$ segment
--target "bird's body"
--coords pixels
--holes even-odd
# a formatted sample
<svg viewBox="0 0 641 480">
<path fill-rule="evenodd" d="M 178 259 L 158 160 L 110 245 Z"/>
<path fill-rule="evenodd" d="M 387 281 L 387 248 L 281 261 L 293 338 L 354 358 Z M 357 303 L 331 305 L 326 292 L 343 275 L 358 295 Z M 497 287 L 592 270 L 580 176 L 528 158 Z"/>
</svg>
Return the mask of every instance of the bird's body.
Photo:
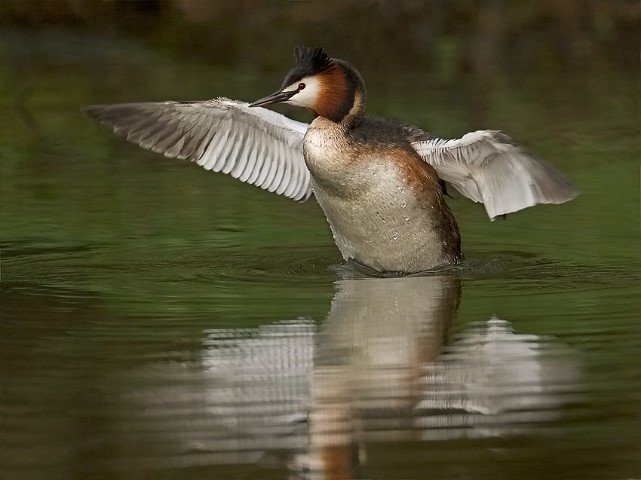
<svg viewBox="0 0 641 480">
<path fill-rule="evenodd" d="M 421 160 L 404 136 L 401 127 L 389 121 L 364 119 L 358 127 L 348 130 L 341 129 L 338 125 L 322 117 L 316 117 L 305 135 L 303 146 L 305 160 L 311 174 L 314 195 L 324 212 L 332 229 L 335 241 L 344 258 L 353 260 L 381 272 L 399 271 L 408 272 L 426 270 L 437 265 L 456 262 L 460 256 L 460 240 L 457 225 L 444 199 L 437 174 L 433 168 Z"/>
<path fill-rule="evenodd" d="M 172 102 L 95 106 L 87 108 L 87 113 L 143 147 L 172 157 L 189 158 L 207 169 L 228 173 L 241 180 L 298 200 L 304 200 L 313 193 L 326 216 L 343 257 L 381 272 L 413 273 L 430 269 L 438 265 L 456 263 L 461 257 L 459 229 L 444 199 L 444 182 L 448 182 L 465 196 L 484 204 L 491 218 L 540 203 L 562 203 L 574 197 L 577 192 L 569 180 L 548 164 L 526 153 L 500 132 L 477 131 L 456 140 L 437 139 L 415 127 L 384 119 L 365 118 L 365 85 L 357 71 L 344 61 L 329 58 L 321 49 L 296 49 L 297 64 L 288 74 L 280 91 L 251 104 L 220 98 L 203 102 Z M 309 126 L 258 106 L 284 102 L 308 108 L 316 115 Z"/>
</svg>

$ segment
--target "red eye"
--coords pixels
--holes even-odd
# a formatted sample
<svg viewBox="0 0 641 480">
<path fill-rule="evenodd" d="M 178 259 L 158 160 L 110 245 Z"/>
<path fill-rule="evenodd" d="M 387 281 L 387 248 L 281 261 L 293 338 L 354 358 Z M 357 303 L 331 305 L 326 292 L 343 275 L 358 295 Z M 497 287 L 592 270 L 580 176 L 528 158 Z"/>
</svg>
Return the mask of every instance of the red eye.
<svg viewBox="0 0 641 480">
<path fill-rule="evenodd" d="M 299 91 L 304 89 L 306 87 L 305 83 L 299 83 L 298 88 Z"/>
</svg>

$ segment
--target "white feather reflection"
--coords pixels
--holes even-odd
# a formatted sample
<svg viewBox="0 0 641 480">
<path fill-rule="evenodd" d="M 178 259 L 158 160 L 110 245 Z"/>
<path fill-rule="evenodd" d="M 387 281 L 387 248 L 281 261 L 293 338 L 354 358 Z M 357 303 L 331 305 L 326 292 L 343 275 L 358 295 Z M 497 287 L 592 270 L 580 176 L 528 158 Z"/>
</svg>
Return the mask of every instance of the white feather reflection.
<svg viewBox="0 0 641 480">
<path fill-rule="evenodd" d="M 469 438 L 528 433 L 535 425 L 556 420 L 565 405 L 576 400 L 580 375 L 570 352 L 552 338 L 514 333 L 510 322 L 494 318 L 471 326 L 447 342 L 447 333 L 459 303 L 460 287 L 458 281 L 449 277 L 409 277 L 401 278 L 343 280 L 337 283 L 337 289 L 327 320 L 320 325 L 305 319 L 279 322 L 254 329 L 213 329 L 206 332 L 199 366 L 174 372 L 169 388 L 160 391 L 157 376 L 150 391 L 143 388 L 136 397 L 153 423 L 154 438 L 149 444 L 159 456 L 170 447 L 159 444 L 157 432 L 181 446 L 174 453 L 185 463 L 254 463 L 270 452 L 285 452 L 294 471 L 334 473 L 349 479 L 365 462 L 365 443 L 374 441 L 435 440 L 465 437 Z M 171 455 L 162 460 L 172 465 Z"/>
<path fill-rule="evenodd" d="M 523 433 L 535 423 L 554 420 L 558 415 L 562 406 L 575 398 L 579 374 L 576 364 L 569 358 L 569 352 L 551 338 L 514 333 L 511 323 L 493 316 L 489 321 L 473 326 L 464 332 L 445 349 L 438 361 L 424 366 L 423 389 L 422 401 L 416 406 L 417 424 L 424 433 L 422 438 L 480 437 Z"/>
<path fill-rule="evenodd" d="M 309 377 L 312 370 L 316 324 L 307 320 L 298 320 L 267 325 L 254 330 L 235 329 L 231 330 L 213 330 L 206 332 L 205 351 L 203 358 L 204 372 L 211 381 L 207 385 L 205 395 L 212 401 L 208 405 L 209 412 L 219 418 L 224 426 L 244 432 L 260 435 L 282 435 L 292 432 L 292 426 L 306 419 L 306 413 L 309 406 Z"/>
</svg>

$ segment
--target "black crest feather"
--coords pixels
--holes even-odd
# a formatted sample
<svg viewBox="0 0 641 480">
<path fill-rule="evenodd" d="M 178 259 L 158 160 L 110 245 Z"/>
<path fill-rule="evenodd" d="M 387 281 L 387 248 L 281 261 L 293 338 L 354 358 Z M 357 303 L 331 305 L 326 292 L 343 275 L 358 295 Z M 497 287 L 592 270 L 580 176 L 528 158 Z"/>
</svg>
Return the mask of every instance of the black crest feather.
<svg viewBox="0 0 641 480">
<path fill-rule="evenodd" d="M 316 72 L 324 71 L 332 65 L 331 60 L 323 49 L 319 47 L 315 48 L 301 47 L 296 47 L 295 50 L 296 66 L 300 68 L 307 69 Z"/>
<path fill-rule="evenodd" d="M 290 70 L 285 79 L 282 86 L 283 88 L 303 78 L 315 75 L 327 70 L 333 66 L 332 60 L 321 47 L 314 48 L 302 47 L 295 47 L 295 57 L 296 63 L 295 67 Z"/>
</svg>

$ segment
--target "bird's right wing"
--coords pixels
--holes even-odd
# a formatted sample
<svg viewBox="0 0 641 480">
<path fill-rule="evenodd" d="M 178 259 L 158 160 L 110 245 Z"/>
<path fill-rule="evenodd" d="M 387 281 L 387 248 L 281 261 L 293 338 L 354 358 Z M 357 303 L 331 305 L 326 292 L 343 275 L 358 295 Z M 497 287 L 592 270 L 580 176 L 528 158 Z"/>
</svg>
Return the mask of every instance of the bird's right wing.
<svg viewBox="0 0 641 480">
<path fill-rule="evenodd" d="M 89 117 L 112 127 L 115 133 L 142 147 L 172 158 L 189 159 L 208 170 L 226 173 L 242 181 L 299 201 L 304 201 L 311 195 L 310 174 L 303 157 L 302 143 L 308 124 L 298 122 L 278 113 L 259 107 L 250 107 L 245 103 L 220 97 L 216 99 L 200 102 L 183 102 L 137 103 L 87 106 L 85 110 Z"/>
<path fill-rule="evenodd" d="M 476 202 L 483 202 L 490 219 L 542 203 L 549 204 L 561 204 L 578 196 L 578 191 L 571 181 L 551 165 L 535 157 L 514 143 L 508 136 L 497 131 L 478 131 L 469 133 L 458 139 L 447 140 L 436 138 L 419 139 L 417 128 L 411 132 L 417 139 L 409 137 L 412 145 L 423 160 L 432 165 L 441 179 L 450 184 L 466 197 Z"/>
</svg>

